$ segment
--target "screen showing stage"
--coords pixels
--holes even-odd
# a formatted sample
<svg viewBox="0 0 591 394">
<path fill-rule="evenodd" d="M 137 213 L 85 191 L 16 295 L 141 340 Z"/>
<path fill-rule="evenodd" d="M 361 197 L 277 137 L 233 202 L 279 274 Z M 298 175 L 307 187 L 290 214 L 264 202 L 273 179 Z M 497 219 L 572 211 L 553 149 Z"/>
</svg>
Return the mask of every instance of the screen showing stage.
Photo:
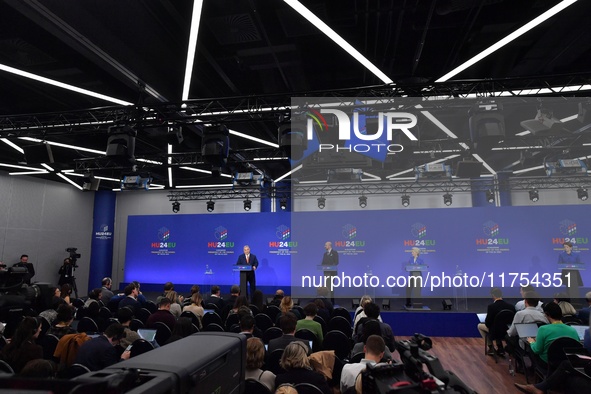
<svg viewBox="0 0 591 394">
<path fill-rule="evenodd" d="M 559 258 L 565 240 L 574 244 L 573 253 L 579 256 L 581 265 L 570 267 L 572 272 L 565 280 L 574 280 L 575 268 L 580 273 L 586 290 L 591 282 L 588 263 L 591 220 L 586 206 L 544 206 L 540 207 L 503 207 L 400 210 L 281 213 L 191 215 L 129 216 L 128 223 L 125 275 L 125 281 L 137 280 L 143 283 L 161 283 L 172 280 L 175 284 L 228 285 L 238 283 L 239 278 L 232 268 L 247 243 L 261 264 L 256 272 L 257 285 L 267 292 L 276 287 L 291 288 L 291 294 L 302 297 L 317 295 L 318 288 L 331 287 L 336 297 L 356 296 L 367 293 L 376 297 L 404 297 L 408 281 L 407 265 L 411 263 L 411 248 L 418 247 L 420 251 L 421 296 L 453 296 L 465 291 L 467 296 L 487 297 L 491 287 L 513 288 L 516 295 L 519 285 L 530 283 L 545 295 L 565 290 Z M 327 241 L 338 254 L 339 264 L 327 272 L 335 278 L 326 281 L 321 265 Z"/>
</svg>

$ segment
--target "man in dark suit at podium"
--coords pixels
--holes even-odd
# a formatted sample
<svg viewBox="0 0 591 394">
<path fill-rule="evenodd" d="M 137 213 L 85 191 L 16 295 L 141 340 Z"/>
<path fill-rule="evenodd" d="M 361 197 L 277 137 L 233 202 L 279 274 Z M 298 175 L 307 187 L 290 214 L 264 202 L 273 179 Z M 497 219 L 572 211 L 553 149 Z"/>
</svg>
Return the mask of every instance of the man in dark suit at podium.
<svg viewBox="0 0 591 394">
<path fill-rule="evenodd" d="M 246 280 L 249 285 L 247 288 L 247 292 L 246 296 L 249 297 L 249 294 L 253 294 L 256 289 L 256 281 L 255 272 L 259 264 L 257 257 L 253 254 L 251 254 L 250 248 L 247 244 L 243 248 L 244 253 L 239 256 L 236 265 L 248 265 L 252 266 L 252 271 L 247 272 L 246 276 Z"/>
<path fill-rule="evenodd" d="M 322 265 L 333 266 L 335 266 L 339 264 L 339 257 L 337 251 L 332 249 L 332 243 L 330 242 L 326 242 L 325 244 L 325 248 L 326 252 L 324 253 L 322 261 Z"/>
<path fill-rule="evenodd" d="M 325 266 L 335 266 L 339 264 L 339 259 L 338 252 L 332 248 L 332 242 L 325 242 L 325 253 L 323 254 L 322 265 Z M 323 270 L 323 276 L 336 276 L 337 272 L 336 268 L 333 270 Z M 331 290 L 328 295 L 329 295 L 332 303 L 335 304 L 334 295 L 334 290 Z"/>
</svg>

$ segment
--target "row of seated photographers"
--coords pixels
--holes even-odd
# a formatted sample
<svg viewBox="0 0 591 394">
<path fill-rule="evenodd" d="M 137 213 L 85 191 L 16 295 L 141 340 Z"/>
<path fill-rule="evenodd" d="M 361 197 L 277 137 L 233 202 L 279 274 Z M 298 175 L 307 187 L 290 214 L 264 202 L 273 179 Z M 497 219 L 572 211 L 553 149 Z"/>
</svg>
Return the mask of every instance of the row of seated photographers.
<svg viewBox="0 0 591 394">
<path fill-rule="evenodd" d="M 186 299 L 175 292 L 172 282 L 165 283 L 162 295 L 154 302 L 144 298 L 136 281 L 125 287 L 123 294 L 112 294 L 110 279 L 105 277 L 102 288 L 93 289 L 85 300 L 72 298 L 67 289 L 52 288 L 48 308 L 40 311 L 25 307 L 20 315 L 10 315 L 1 338 L 0 370 L 18 377 L 71 379 L 91 371 L 99 371 L 120 361 L 132 358 L 201 331 L 238 333 L 247 337 L 246 356 L 246 393 L 264 394 L 294 388 L 300 393 L 314 392 L 373 393 L 390 392 L 383 385 L 390 381 L 413 388 L 414 392 L 473 392 L 456 377 L 437 364 L 437 359 L 424 352 L 426 340 L 420 335 L 410 341 L 396 341 L 390 326 L 381 320 L 379 307 L 367 296 L 363 297 L 353 318 L 345 308 L 335 307 L 325 295 L 311 301 L 303 308 L 294 304 L 294 300 L 280 290 L 264 304 L 262 291 L 254 291 L 251 303 L 241 294 L 238 286 L 233 286 L 229 297 L 222 299 L 219 286 L 213 286 L 206 300 L 201 296 L 199 286 L 194 286 Z M 376 366 L 362 379 L 362 372 L 369 366 Z M 422 363 L 428 364 L 431 375 L 423 372 Z M 400 359 L 393 356 L 398 349 Z"/>
<path fill-rule="evenodd" d="M 587 293 L 585 301 L 588 305 L 576 311 L 566 294 L 557 293 L 552 301 L 544 304 L 540 296 L 532 286 L 523 286 L 521 290 L 522 300 L 513 305 L 503 300 L 502 291 L 496 287 L 490 291 L 494 302 L 488 306 L 485 320 L 477 326 L 485 342 L 485 353 L 494 357 L 497 362 L 499 357 L 509 356 L 510 370 L 525 374 L 526 384 L 514 384 L 521 392 L 540 394 L 549 390 L 578 394 L 591 393 L 591 339 L 589 331 L 589 313 L 591 309 L 591 292 Z M 530 385 L 531 374 L 538 382 Z"/>
</svg>

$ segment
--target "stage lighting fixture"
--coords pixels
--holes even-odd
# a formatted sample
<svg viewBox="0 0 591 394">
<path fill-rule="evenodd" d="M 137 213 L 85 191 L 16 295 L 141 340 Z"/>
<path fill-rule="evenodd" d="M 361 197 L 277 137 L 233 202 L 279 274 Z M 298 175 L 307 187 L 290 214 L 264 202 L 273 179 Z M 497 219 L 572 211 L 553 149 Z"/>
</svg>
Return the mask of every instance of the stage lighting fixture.
<svg viewBox="0 0 591 394">
<path fill-rule="evenodd" d="M 178 213 L 180 210 L 180 202 L 176 201 L 175 200 L 172 204 L 172 210 L 174 213 Z"/>
<path fill-rule="evenodd" d="M 404 207 L 408 207 L 410 204 L 410 196 L 408 195 L 403 195 L 402 197 L 401 195 L 402 205 Z"/>
<path fill-rule="evenodd" d="M 585 201 L 588 199 L 588 192 L 586 188 L 581 188 L 577 189 L 577 195 L 580 200 Z"/>
<path fill-rule="evenodd" d="M 215 202 L 211 200 L 210 200 L 206 202 L 207 207 L 207 211 L 209 212 L 213 212 L 215 208 Z"/>
<path fill-rule="evenodd" d="M 362 195 L 362 196 L 359 197 L 359 205 L 361 208 L 365 208 L 367 205 L 367 197 Z"/>
<path fill-rule="evenodd" d="M 443 195 L 443 200 L 445 205 L 448 206 L 452 205 L 452 195 L 448 193 L 447 193 Z"/>
<path fill-rule="evenodd" d="M 287 208 L 288 201 L 287 198 L 281 198 L 280 201 L 280 209 L 283 211 L 285 211 Z"/>
<path fill-rule="evenodd" d="M 244 210 L 246 211 L 250 211 L 252 207 L 252 201 L 249 199 L 245 199 L 243 203 L 244 205 Z"/>
<path fill-rule="evenodd" d="M 486 190 L 486 198 L 488 203 L 490 204 L 494 204 L 495 200 L 495 195 L 493 191 L 492 190 L 488 190 L 487 192 Z"/>
<path fill-rule="evenodd" d="M 326 198 L 322 197 L 321 197 L 317 199 L 318 203 L 318 207 L 319 209 L 323 209 L 325 208 Z"/>
<path fill-rule="evenodd" d="M 539 199 L 539 193 L 537 189 L 533 189 L 529 191 L 529 197 L 532 202 L 537 202 Z"/>
</svg>

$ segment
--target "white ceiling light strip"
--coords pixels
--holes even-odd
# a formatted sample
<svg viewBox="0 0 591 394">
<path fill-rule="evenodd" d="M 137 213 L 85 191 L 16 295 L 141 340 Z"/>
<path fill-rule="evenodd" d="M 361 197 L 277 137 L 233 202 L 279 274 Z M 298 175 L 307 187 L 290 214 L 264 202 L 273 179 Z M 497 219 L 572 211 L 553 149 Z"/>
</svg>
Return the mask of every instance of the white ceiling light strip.
<svg viewBox="0 0 591 394">
<path fill-rule="evenodd" d="M 483 59 L 535 27 L 563 10 L 576 2 L 578 0 L 563 0 L 563 1 L 542 14 L 499 41 L 478 54 L 464 63 L 454 69 L 435 81 L 437 83 L 446 81 Z"/>
<path fill-rule="evenodd" d="M 66 181 L 80 190 L 84 189 L 83 188 L 75 182 L 68 178 L 63 174 L 61 173 L 57 173 L 58 176 Z"/>
<path fill-rule="evenodd" d="M 478 161 L 481 162 L 486 169 L 493 175 L 497 175 L 496 171 L 477 154 L 475 154 L 475 153 L 471 155 Z"/>
<path fill-rule="evenodd" d="M 41 168 L 37 168 L 26 166 L 16 165 L 5 163 L 0 163 L 0 167 L 4 167 L 21 169 L 33 171 L 40 171 L 38 172 L 45 171 L 45 170 Z"/>
<path fill-rule="evenodd" d="M 182 169 L 197 172 L 207 174 L 212 174 L 212 172 L 208 170 L 205 170 L 197 168 L 187 167 L 183 166 L 178 168 Z"/>
<path fill-rule="evenodd" d="M 538 166 L 537 166 L 524 169 L 513 171 L 513 174 L 519 174 L 533 171 L 541 169 L 544 169 L 544 166 L 542 165 Z"/>
<path fill-rule="evenodd" d="M 9 175 L 33 175 L 44 174 L 48 174 L 49 172 L 45 170 L 40 170 L 42 171 L 34 171 L 16 172 L 10 172 Z"/>
<path fill-rule="evenodd" d="M 214 184 L 212 185 L 184 185 L 176 186 L 175 188 L 179 189 L 196 188 L 220 188 L 233 187 L 233 184 Z"/>
<path fill-rule="evenodd" d="M 52 167 L 45 163 L 41 163 L 41 167 L 42 166 L 47 169 L 47 170 L 52 172 L 55 171 Z"/>
<path fill-rule="evenodd" d="M 272 182 L 277 183 L 294 173 L 301 169 L 303 166 L 301 163 L 300 165 L 294 168 L 286 173 L 275 180 Z"/>
<path fill-rule="evenodd" d="M 75 86 L 64 83 L 47 78 L 34 74 L 24 71 L 2 64 L 0 64 L 0 70 L 31 79 L 54 86 L 75 92 L 100 99 L 114 103 L 120 105 L 128 106 L 133 104 L 133 103 L 122 100 L 109 96 L 98 93 L 85 89 L 79 88 Z"/>
<path fill-rule="evenodd" d="M 238 137 L 244 138 L 253 141 L 276 148 L 279 148 L 279 145 L 262 139 L 238 132 L 234 130 L 229 130 L 229 133 Z"/>
<path fill-rule="evenodd" d="M 285 2 L 328 37 L 332 40 L 354 58 L 381 80 L 384 84 L 392 84 L 393 80 L 391 79 L 360 53 L 333 30 L 297 0 L 284 0 Z"/>
<path fill-rule="evenodd" d="M 441 159 L 440 159 L 430 162 L 424 164 L 435 164 L 461 156 L 458 154 L 454 154 L 456 155 L 451 155 Z M 414 171 L 414 168 L 412 168 L 404 171 L 402 171 L 385 177 L 388 179 L 391 179 L 403 174 Z"/>
<path fill-rule="evenodd" d="M 29 137 L 19 137 L 19 139 L 28 141 L 37 142 L 44 142 L 50 145 L 55 146 L 61 147 L 69 149 L 84 151 L 88 152 L 102 155 L 106 155 L 106 151 L 101 151 L 93 149 L 78 146 L 60 143 L 45 140 Z"/>
<path fill-rule="evenodd" d="M 380 181 L 382 180 L 381 177 L 375 175 L 364 171 L 363 174 L 363 176 L 366 176 L 370 178 L 368 179 L 366 179 L 362 178 L 361 181 Z"/>
<path fill-rule="evenodd" d="M 188 100 L 189 93 L 191 82 L 195 55 L 199 28 L 201 17 L 201 13 L 203 2 L 203 0 L 195 0 L 193 4 L 193 9 L 187 56 L 182 96 L 182 101 Z"/>
<path fill-rule="evenodd" d="M 24 154 L 24 150 L 20 147 L 11 141 L 6 138 L 0 138 L 0 142 L 1 141 L 8 145 L 22 154 Z"/>
</svg>

